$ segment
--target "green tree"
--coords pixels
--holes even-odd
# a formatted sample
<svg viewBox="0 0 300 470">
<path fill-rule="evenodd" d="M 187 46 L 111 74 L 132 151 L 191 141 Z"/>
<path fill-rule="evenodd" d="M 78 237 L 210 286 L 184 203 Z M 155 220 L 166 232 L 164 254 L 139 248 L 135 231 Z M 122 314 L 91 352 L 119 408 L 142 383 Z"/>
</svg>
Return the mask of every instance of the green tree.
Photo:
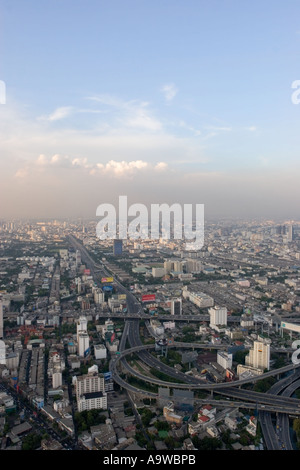
<svg viewBox="0 0 300 470">
<path fill-rule="evenodd" d="M 42 436 L 34 432 L 32 432 L 23 438 L 22 446 L 22 450 L 34 450 L 40 447 Z"/>
<path fill-rule="evenodd" d="M 147 443 L 147 440 L 141 431 L 138 431 L 137 433 L 136 431 L 135 438 L 137 442 L 140 447 L 145 447 Z"/>
<path fill-rule="evenodd" d="M 297 418 L 293 420 L 293 429 L 296 433 L 298 438 L 300 438 L 300 418 Z"/>
<path fill-rule="evenodd" d="M 158 431 L 169 431 L 170 429 L 170 424 L 168 422 L 164 421 L 156 421 L 154 425 Z"/>
<path fill-rule="evenodd" d="M 272 385 L 276 382 L 276 379 L 273 377 L 268 377 L 268 378 L 260 380 L 254 385 L 254 391 L 260 392 L 264 393 L 268 391 Z"/>
</svg>

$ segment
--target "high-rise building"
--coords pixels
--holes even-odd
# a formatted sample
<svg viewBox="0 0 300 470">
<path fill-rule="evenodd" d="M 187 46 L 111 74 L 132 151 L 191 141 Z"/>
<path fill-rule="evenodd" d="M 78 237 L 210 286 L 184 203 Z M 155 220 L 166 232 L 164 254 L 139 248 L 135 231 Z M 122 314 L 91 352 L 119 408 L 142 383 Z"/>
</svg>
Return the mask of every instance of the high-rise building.
<svg viewBox="0 0 300 470">
<path fill-rule="evenodd" d="M 172 271 L 174 270 L 174 262 L 169 260 L 165 261 L 164 262 L 164 267 L 166 274 L 168 274 Z"/>
<path fill-rule="evenodd" d="M 116 256 L 122 255 L 123 245 L 123 240 L 121 239 L 115 239 L 113 243 L 113 255 Z"/>
<path fill-rule="evenodd" d="M 186 269 L 187 273 L 200 273 L 202 268 L 202 264 L 199 260 L 195 259 L 188 259 L 186 263 Z"/>
<path fill-rule="evenodd" d="M 81 332 L 78 336 L 78 355 L 81 357 L 87 357 L 90 351 L 89 340 L 89 336 L 87 333 Z"/>
<path fill-rule="evenodd" d="M 75 389 L 77 402 L 77 406 L 79 413 L 85 410 L 98 409 L 107 409 L 107 395 L 105 392 L 105 382 L 103 374 L 92 371 L 87 374 L 75 378 Z"/>
<path fill-rule="evenodd" d="M 78 269 L 81 264 L 81 254 L 79 250 L 76 250 L 76 259 L 75 257 L 76 265 L 76 269 Z"/>
<path fill-rule="evenodd" d="M 225 351 L 218 351 L 217 356 L 217 363 L 222 367 L 225 369 L 231 369 L 232 367 L 233 356 L 232 354 Z"/>
<path fill-rule="evenodd" d="M 78 355 L 81 357 L 87 357 L 90 351 L 89 340 L 89 336 L 87 332 L 87 318 L 81 315 L 77 323 L 77 337 L 78 351 Z"/>
<path fill-rule="evenodd" d="M 4 337 L 3 324 L 3 302 L 0 296 L 0 339 Z"/>
<path fill-rule="evenodd" d="M 279 235 L 284 235 L 286 232 L 286 227 L 281 225 L 280 225 L 276 227 L 276 234 Z"/>
<path fill-rule="evenodd" d="M 98 372 L 93 370 L 88 373 L 81 376 L 76 377 L 75 387 L 76 397 L 80 396 L 85 393 L 88 393 L 100 391 L 104 391 L 105 389 L 104 378 L 103 374 L 99 374 Z"/>
<path fill-rule="evenodd" d="M 181 261 L 176 260 L 175 262 L 174 260 L 174 271 L 177 272 L 182 272 L 183 270 L 184 263 Z"/>
<path fill-rule="evenodd" d="M 62 373 L 60 372 L 54 372 L 52 376 L 52 385 L 53 389 L 55 389 L 62 386 Z"/>
<path fill-rule="evenodd" d="M 5 365 L 6 363 L 6 346 L 3 340 L 0 340 L 0 363 L 1 365 Z"/>
<path fill-rule="evenodd" d="M 182 315 L 182 299 L 180 298 L 176 299 L 172 299 L 171 304 L 171 315 Z"/>
<path fill-rule="evenodd" d="M 186 263 L 182 261 L 176 260 L 166 260 L 165 262 L 164 260 L 164 265 L 165 273 L 168 274 L 173 271 L 176 272 L 183 272 L 183 269 Z"/>
<path fill-rule="evenodd" d="M 265 370 L 265 369 L 269 370 L 270 366 L 270 343 L 266 341 L 254 341 L 253 346 L 249 353 L 245 358 L 245 364 L 258 369 Z"/>
<path fill-rule="evenodd" d="M 218 325 L 222 326 L 227 325 L 227 309 L 226 307 L 222 307 L 214 306 L 208 310 L 210 317 L 210 327 L 218 326 Z"/>
<path fill-rule="evenodd" d="M 105 294 L 102 290 L 101 288 L 96 288 L 94 291 L 94 301 L 97 305 L 102 304 L 105 300 Z"/>
<path fill-rule="evenodd" d="M 104 344 L 97 344 L 99 345 L 94 345 L 94 350 L 95 358 L 96 360 L 101 359 L 106 359 L 107 355 L 107 350 Z"/>
<path fill-rule="evenodd" d="M 293 225 L 288 225 L 287 228 L 287 240 L 289 241 L 293 241 L 294 239 L 294 229 Z"/>
<path fill-rule="evenodd" d="M 87 333 L 87 318 L 84 316 L 80 316 L 79 320 L 77 322 L 77 343 L 79 340 L 79 334 L 82 333 Z"/>
</svg>

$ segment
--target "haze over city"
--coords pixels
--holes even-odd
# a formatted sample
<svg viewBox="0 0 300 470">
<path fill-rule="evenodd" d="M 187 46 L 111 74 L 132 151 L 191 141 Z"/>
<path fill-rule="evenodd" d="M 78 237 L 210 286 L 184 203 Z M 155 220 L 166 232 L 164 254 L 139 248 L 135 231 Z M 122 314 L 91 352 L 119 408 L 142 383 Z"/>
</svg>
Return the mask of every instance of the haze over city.
<svg viewBox="0 0 300 470">
<path fill-rule="evenodd" d="M 300 44 L 298 2 L 269 1 L 249 3 L 234 1 L 182 1 L 148 2 L 131 0 L 106 2 L 69 0 L 54 2 L 2 1 L 1 8 L 1 60 L 0 79 L 6 84 L 6 101 L 0 107 L 0 217 L 95 217 L 97 205 L 105 202 L 117 204 L 119 194 L 126 194 L 130 203 L 204 203 L 206 217 L 298 218 L 299 181 L 299 139 L 300 107 L 292 103 L 292 83 L 299 78 L 298 60 Z"/>
</svg>

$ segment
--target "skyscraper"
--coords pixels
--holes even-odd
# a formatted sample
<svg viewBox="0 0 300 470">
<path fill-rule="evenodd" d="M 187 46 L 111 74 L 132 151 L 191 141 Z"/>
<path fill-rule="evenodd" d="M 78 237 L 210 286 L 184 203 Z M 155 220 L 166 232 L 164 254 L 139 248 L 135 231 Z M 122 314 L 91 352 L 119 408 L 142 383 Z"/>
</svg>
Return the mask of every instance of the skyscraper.
<svg viewBox="0 0 300 470">
<path fill-rule="evenodd" d="M 1 340 L 4 336 L 3 327 L 3 302 L 0 296 L 0 338 Z"/>
<path fill-rule="evenodd" d="M 245 364 L 262 370 L 269 370 L 270 364 L 270 344 L 265 341 L 254 341 L 253 348 L 249 352 L 245 359 Z"/>
<path fill-rule="evenodd" d="M 81 254 L 79 250 L 76 250 L 76 255 L 75 259 L 76 265 L 76 269 L 78 269 L 81 264 Z"/>
<path fill-rule="evenodd" d="M 113 252 L 114 256 L 117 256 L 122 254 L 123 243 L 122 239 L 115 239 L 113 243 Z"/>
<path fill-rule="evenodd" d="M 182 299 L 180 298 L 176 299 L 172 299 L 171 304 L 171 315 L 182 315 Z"/>
<path fill-rule="evenodd" d="M 4 341 L 2 341 L 3 337 L 4 337 L 3 324 L 3 302 L 1 296 L 0 297 L 0 364 L 6 364 L 6 347 Z"/>
<path fill-rule="evenodd" d="M 287 230 L 287 237 L 288 241 L 293 241 L 294 239 L 294 229 L 293 225 L 288 225 Z"/>
<path fill-rule="evenodd" d="M 80 333 L 87 333 L 87 318 L 84 316 L 80 316 L 80 317 L 77 321 L 77 342 Z"/>
<path fill-rule="evenodd" d="M 85 410 L 96 409 L 107 409 L 107 395 L 105 392 L 105 383 L 103 374 L 100 374 L 92 370 L 87 374 L 82 376 L 76 377 L 75 381 L 75 385 L 77 404 L 78 411 L 81 412 Z"/>
<path fill-rule="evenodd" d="M 83 316 L 80 316 L 79 320 L 77 322 L 77 335 L 78 351 L 78 355 L 81 357 L 85 357 L 89 354 L 90 350 L 89 343 L 89 336 L 87 332 L 87 318 Z"/>
<path fill-rule="evenodd" d="M 213 327 L 219 325 L 227 325 L 227 308 L 225 307 L 221 307 L 215 306 L 209 309 L 210 321 L 210 327 Z"/>
<path fill-rule="evenodd" d="M 80 332 L 78 336 L 78 355 L 81 357 L 87 357 L 90 351 L 89 340 L 89 336 L 87 333 L 81 332 Z"/>
</svg>

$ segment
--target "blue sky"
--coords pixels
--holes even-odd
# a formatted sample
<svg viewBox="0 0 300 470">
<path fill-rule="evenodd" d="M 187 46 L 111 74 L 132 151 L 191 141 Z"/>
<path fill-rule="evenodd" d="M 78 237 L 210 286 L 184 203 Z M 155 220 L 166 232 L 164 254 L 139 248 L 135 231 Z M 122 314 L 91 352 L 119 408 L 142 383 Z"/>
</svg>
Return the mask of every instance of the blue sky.
<svg viewBox="0 0 300 470">
<path fill-rule="evenodd" d="M 291 102 L 291 83 L 300 78 L 300 2 L 266 0 L 249 2 L 224 0 L 103 1 L 63 0 L 3 0 L 0 7 L 0 80 L 6 81 L 6 104 L 0 106 L 0 163 L 4 189 L 17 186 L 10 203 L 0 210 L 3 215 L 24 213 L 42 215 L 45 205 L 52 216 L 72 213 L 79 179 L 89 194 L 80 207 L 81 213 L 92 214 L 109 189 L 129 191 L 135 200 L 145 197 L 150 203 L 153 186 L 161 198 L 176 202 L 175 198 L 206 201 L 211 214 L 217 214 L 219 205 L 214 188 L 220 188 L 220 199 L 226 201 L 228 215 L 242 214 L 245 206 L 238 205 L 233 209 L 231 204 L 242 196 L 234 191 L 238 179 L 249 208 L 258 202 L 246 188 L 254 187 L 261 200 L 269 200 L 259 208 L 257 215 L 298 216 L 297 205 L 291 203 L 298 198 L 297 179 L 299 175 L 300 107 Z M 27 203 L 21 195 L 26 185 L 32 188 Z M 57 195 L 51 206 L 47 200 L 54 187 Z M 276 189 L 281 182 L 282 188 L 280 200 Z M 66 186 L 71 197 L 66 198 Z M 59 202 L 63 196 L 63 211 Z"/>
</svg>

